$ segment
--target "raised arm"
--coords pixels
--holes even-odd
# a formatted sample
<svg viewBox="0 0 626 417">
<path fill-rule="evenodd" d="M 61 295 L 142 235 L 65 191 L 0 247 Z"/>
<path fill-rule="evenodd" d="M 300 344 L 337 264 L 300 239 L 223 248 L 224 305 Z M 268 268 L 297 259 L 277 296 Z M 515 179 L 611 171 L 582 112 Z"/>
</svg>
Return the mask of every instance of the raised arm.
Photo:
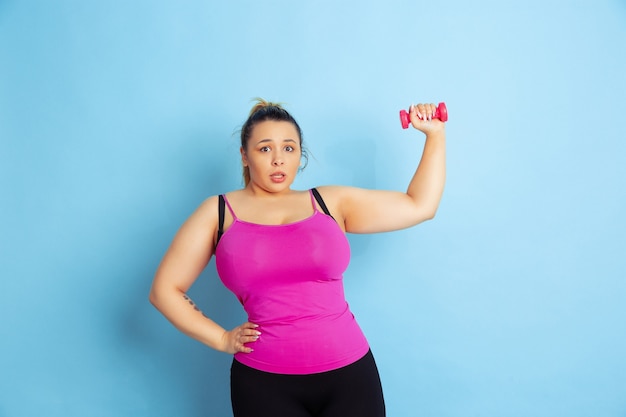
<svg viewBox="0 0 626 417">
<path fill-rule="evenodd" d="M 350 187 L 320 187 L 320 192 L 328 203 L 338 221 L 343 224 L 346 232 L 357 233 L 371 233 L 392 231 L 407 228 L 433 218 L 438 208 L 443 192 L 445 180 L 445 124 L 438 120 L 429 118 L 434 114 L 436 108 L 435 104 L 421 104 L 411 107 L 409 112 L 411 125 L 427 135 L 421 159 L 405 193 L 394 191 L 373 190 Z"/>
<path fill-rule="evenodd" d="M 208 199 L 190 216 L 177 233 L 159 266 L 154 278 L 149 297 L 151 303 L 180 331 L 216 350 L 231 353 L 252 351 L 243 344 L 256 340 L 257 333 L 252 323 L 246 323 L 228 332 L 210 319 L 203 315 L 186 293 L 209 261 L 214 251 L 214 243 L 217 227 L 217 196 Z"/>
</svg>

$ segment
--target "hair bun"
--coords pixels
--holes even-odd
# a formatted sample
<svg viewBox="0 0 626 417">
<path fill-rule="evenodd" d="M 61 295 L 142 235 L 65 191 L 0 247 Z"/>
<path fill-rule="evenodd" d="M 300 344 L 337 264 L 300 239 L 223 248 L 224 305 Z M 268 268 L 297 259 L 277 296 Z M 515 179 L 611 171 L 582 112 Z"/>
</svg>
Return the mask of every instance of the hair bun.
<svg viewBox="0 0 626 417">
<path fill-rule="evenodd" d="M 254 98 L 256 99 L 252 99 L 256 102 L 255 104 L 252 108 L 249 114 L 249 116 L 251 116 L 258 111 L 264 108 L 271 107 L 282 109 L 283 109 L 281 103 L 276 103 L 267 101 L 262 98 L 258 97 Z"/>
</svg>

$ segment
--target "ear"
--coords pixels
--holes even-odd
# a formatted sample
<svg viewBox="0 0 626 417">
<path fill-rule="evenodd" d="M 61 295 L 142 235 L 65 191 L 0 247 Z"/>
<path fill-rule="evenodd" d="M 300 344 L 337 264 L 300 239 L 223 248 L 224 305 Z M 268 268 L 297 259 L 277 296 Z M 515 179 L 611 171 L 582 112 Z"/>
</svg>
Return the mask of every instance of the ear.
<svg viewBox="0 0 626 417">
<path fill-rule="evenodd" d="M 248 162 L 245 150 L 244 151 L 243 147 L 240 147 L 240 152 L 242 160 L 242 163 L 244 167 L 246 167 L 248 166 Z"/>
</svg>

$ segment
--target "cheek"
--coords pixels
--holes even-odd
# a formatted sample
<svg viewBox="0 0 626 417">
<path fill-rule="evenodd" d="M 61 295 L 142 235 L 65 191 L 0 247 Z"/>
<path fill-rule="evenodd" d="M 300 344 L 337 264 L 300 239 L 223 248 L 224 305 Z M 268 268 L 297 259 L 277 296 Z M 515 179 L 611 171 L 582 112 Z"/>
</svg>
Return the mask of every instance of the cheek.
<svg viewBox="0 0 626 417">
<path fill-rule="evenodd" d="M 289 158 L 291 163 L 290 165 L 296 165 L 298 168 L 302 160 L 302 154 L 300 153 L 295 153 Z"/>
</svg>

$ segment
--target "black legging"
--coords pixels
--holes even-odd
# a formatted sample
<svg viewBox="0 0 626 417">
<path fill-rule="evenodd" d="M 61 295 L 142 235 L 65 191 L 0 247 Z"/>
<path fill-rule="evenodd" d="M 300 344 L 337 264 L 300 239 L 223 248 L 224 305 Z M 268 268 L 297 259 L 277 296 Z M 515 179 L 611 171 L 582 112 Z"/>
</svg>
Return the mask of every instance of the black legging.
<svg viewBox="0 0 626 417">
<path fill-rule="evenodd" d="M 234 360 L 231 369 L 231 398 L 234 417 L 385 417 L 385 407 L 379 375 L 371 350 L 363 358 L 352 364 L 339 369 L 315 374 L 297 375 L 274 374 L 253 369 Z"/>
</svg>

